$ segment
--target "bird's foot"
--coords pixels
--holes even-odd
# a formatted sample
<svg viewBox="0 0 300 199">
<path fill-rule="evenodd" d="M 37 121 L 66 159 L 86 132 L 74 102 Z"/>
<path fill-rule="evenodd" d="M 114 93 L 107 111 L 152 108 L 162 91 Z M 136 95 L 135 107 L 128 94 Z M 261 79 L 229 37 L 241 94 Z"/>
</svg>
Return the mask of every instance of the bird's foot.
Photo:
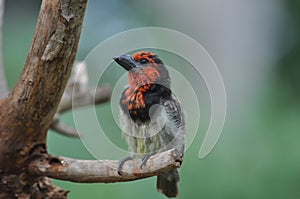
<svg viewBox="0 0 300 199">
<path fill-rule="evenodd" d="M 130 156 L 127 157 L 120 160 L 118 166 L 117 171 L 119 175 L 122 175 L 122 168 L 125 162 L 134 159 Z"/>
<path fill-rule="evenodd" d="M 156 153 L 150 153 L 145 155 L 144 155 L 142 159 L 142 164 L 141 162 L 140 168 L 143 169 L 143 168 L 146 164 L 148 160 L 151 156 L 155 154 Z"/>
</svg>

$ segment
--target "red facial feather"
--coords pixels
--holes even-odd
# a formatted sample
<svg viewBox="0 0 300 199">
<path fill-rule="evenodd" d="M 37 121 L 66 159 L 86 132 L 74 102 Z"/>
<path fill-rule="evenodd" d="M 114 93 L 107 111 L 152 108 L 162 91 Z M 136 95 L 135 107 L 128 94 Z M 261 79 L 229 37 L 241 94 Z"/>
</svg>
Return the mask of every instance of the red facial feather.
<svg viewBox="0 0 300 199">
<path fill-rule="evenodd" d="M 122 100 L 122 104 L 127 104 L 128 102 L 128 108 L 129 110 L 142 108 L 145 107 L 143 93 L 148 92 L 146 91 L 150 88 L 151 84 L 155 82 L 160 75 L 157 69 L 157 65 L 153 59 L 148 56 L 155 56 L 153 53 L 149 52 L 142 51 L 137 53 L 133 54 L 133 59 L 137 61 L 144 58 L 150 62 L 151 64 L 137 71 L 130 71 L 128 74 L 129 84 L 129 88 L 124 92 L 125 98 L 126 99 Z"/>
</svg>

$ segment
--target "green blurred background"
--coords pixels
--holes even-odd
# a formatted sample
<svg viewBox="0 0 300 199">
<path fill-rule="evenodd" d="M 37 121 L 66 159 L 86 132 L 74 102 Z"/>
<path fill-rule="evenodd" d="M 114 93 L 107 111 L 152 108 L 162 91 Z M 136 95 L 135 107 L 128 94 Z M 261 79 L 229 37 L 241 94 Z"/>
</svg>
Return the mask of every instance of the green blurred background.
<svg viewBox="0 0 300 199">
<path fill-rule="evenodd" d="M 300 94 L 299 90 L 300 80 L 300 0 L 230 0 L 226 1 L 218 0 L 166 0 L 162 1 L 128 0 L 97 1 L 90 0 L 88 6 L 77 56 L 77 60 L 83 60 L 96 45 L 114 34 L 136 27 L 153 26 L 171 28 L 187 34 L 203 45 L 217 64 L 224 79 L 228 100 L 228 111 L 223 133 L 214 150 L 204 159 L 198 159 L 198 153 L 206 127 L 201 127 L 196 138 L 191 146 L 186 152 L 184 163 L 181 169 L 180 194 L 179 198 L 229 198 L 250 198 L 300 198 L 300 127 Z M 10 88 L 16 83 L 30 45 L 41 1 L 37 0 L 25 1 L 6 1 L 3 42 L 5 70 Z M 79 184 L 54 180 L 55 184 L 70 191 L 69 198 L 73 199 L 84 198 L 165 198 L 155 191 L 155 177 L 132 182 L 108 184 Z M 85 159 L 93 158 L 78 139 L 66 138 L 50 131 L 48 138 L 48 151 L 53 154 Z M 100 116 L 110 112 L 110 103 L 97 107 Z M 62 118 L 65 123 L 74 126 L 72 114 L 67 112 Z M 116 74 L 107 74 L 108 83 L 114 85 Z M 119 132 L 115 132 L 110 136 L 122 145 Z M 104 117 L 100 117 L 108 124 L 114 125 L 112 121 Z M 123 71 L 119 70 L 117 75 L 123 75 Z M 93 73 L 93 68 L 89 68 L 89 72 Z M 90 122 L 87 118 L 83 123 Z"/>
</svg>

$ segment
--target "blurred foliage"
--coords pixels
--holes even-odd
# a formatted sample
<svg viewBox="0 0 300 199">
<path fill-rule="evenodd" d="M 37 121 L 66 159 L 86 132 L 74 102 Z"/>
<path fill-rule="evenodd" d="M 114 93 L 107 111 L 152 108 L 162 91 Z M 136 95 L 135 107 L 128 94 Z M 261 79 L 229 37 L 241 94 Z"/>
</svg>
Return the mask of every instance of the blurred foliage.
<svg viewBox="0 0 300 199">
<path fill-rule="evenodd" d="M 184 162 L 181 169 L 180 194 L 179 198 L 198 198 L 213 199 L 222 198 L 235 199 L 271 198 L 275 199 L 288 198 L 300 198 L 300 160 L 299 155 L 300 147 L 299 142 L 300 138 L 299 129 L 300 113 L 295 109 L 286 109 L 292 98 L 277 98 L 278 94 L 283 95 L 293 89 L 293 93 L 300 96 L 298 90 L 300 72 L 299 68 L 300 38 L 300 3 L 296 0 L 286 0 L 290 17 L 290 22 L 294 28 L 292 45 L 280 64 L 280 75 L 285 78 L 285 84 L 281 84 L 281 80 L 272 75 L 272 82 L 265 82 L 259 86 L 263 88 L 259 94 L 260 98 L 244 109 L 243 115 L 239 115 L 240 121 L 228 116 L 222 136 L 212 153 L 204 159 L 198 160 L 198 152 L 202 142 L 203 134 L 197 136 L 191 147 L 186 152 Z M 143 14 L 145 8 L 142 3 L 132 0 L 122 1 L 124 0 L 102 1 L 89 1 L 88 8 L 79 48 L 78 59 L 83 59 L 94 46 L 109 36 L 124 30 L 145 25 L 150 25 L 154 22 Z M 5 69 L 10 88 L 15 84 L 24 62 L 34 29 L 39 7 L 41 1 L 6 1 L 6 9 L 4 25 L 4 36 L 3 40 Z M 72 191 L 68 194 L 71 199 L 90 198 L 142 198 L 165 198 L 155 190 L 155 178 L 151 178 L 132 182 L 108 184 L 79 184 L 54 180 L 56 184 L 63 188 Z M 48 142 L 48 149 L 51 154 L 86 159 L 93 159 L 80 140 L 64 137 L 49 131 Z M 97 107 L 99 119 L 110 111 L 110 103 Z M 62 120 L 74 128 L 75 126 L 71 112 L 62 116 Z M 121 144 L 120 133 L 113 131 L 112 139 Z M 116 75 L 112 74 L 104 78 L 113 82 Z M 114 124 L 106 118 L 104 122 L 109 126 Z M 81 122 L 89 123 L 89 118 Z M 133 15 L 137 10 L 138 16 Z M 90 132 L 94 129 L 85 129 Z M 103 142 L 99 139 L 99 145 Z"/>
<path fill-rule="evenodd" d="M 285 3 L 288 12 L 289 22 L 288 26 L 286 28 L 285 36 L 282 40 L 282 47 L 287 50 L 286 54 L 282 57 L 279 63 L 279 68 L 278 72 L 279 78 L 283 79 L 282 83 L 286 85 L 289 92 L 287 93 L 290 97 L 290 99 L 297 99 L 293 101 L 291 105 L 294 106 L 297 104 L 300 105 L 300 92 L 299 88 L 300 82 L 300 53 L 300 2 L 296 0 L 286 0 Z"/>
</svg>

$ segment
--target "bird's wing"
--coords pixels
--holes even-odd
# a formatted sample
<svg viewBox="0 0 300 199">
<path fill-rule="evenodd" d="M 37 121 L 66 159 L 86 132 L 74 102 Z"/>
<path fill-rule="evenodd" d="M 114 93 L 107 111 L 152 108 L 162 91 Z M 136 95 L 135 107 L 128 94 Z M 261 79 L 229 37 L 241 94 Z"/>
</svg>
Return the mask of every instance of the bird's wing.
<svg viewBox="0 0 300 199">
<path fill-rule="evenodd" d="M 184 115 L 183 111 L 181 107 L 181 103 L 180 102 L 176 96 L 172 95 L 171 99 L 165 100 L 163 102 L 163 106 L 164 106 L 167 113 L 171 120 L 173 121 L 177 128 L 184 126 Z"/>
<path fill-rule="evenodd" d="M 168 128 L 172 129 L 171 132 L 173 132 L 173 137 L 172 141 L 168 144 L 167 148 L 169 149 L 174 148 L 179 152 L 182 154 L 184 153 L 185 139 L 185 128 L 184 113 L 180 102 L 176 96 L 172 95 L 172 97 L 171 98 L 166 100 L 162 103 L 168 116 L 169 120 L 170 122 L 171 120 L 172 125 L 168 125 Z"/>
</svg>

